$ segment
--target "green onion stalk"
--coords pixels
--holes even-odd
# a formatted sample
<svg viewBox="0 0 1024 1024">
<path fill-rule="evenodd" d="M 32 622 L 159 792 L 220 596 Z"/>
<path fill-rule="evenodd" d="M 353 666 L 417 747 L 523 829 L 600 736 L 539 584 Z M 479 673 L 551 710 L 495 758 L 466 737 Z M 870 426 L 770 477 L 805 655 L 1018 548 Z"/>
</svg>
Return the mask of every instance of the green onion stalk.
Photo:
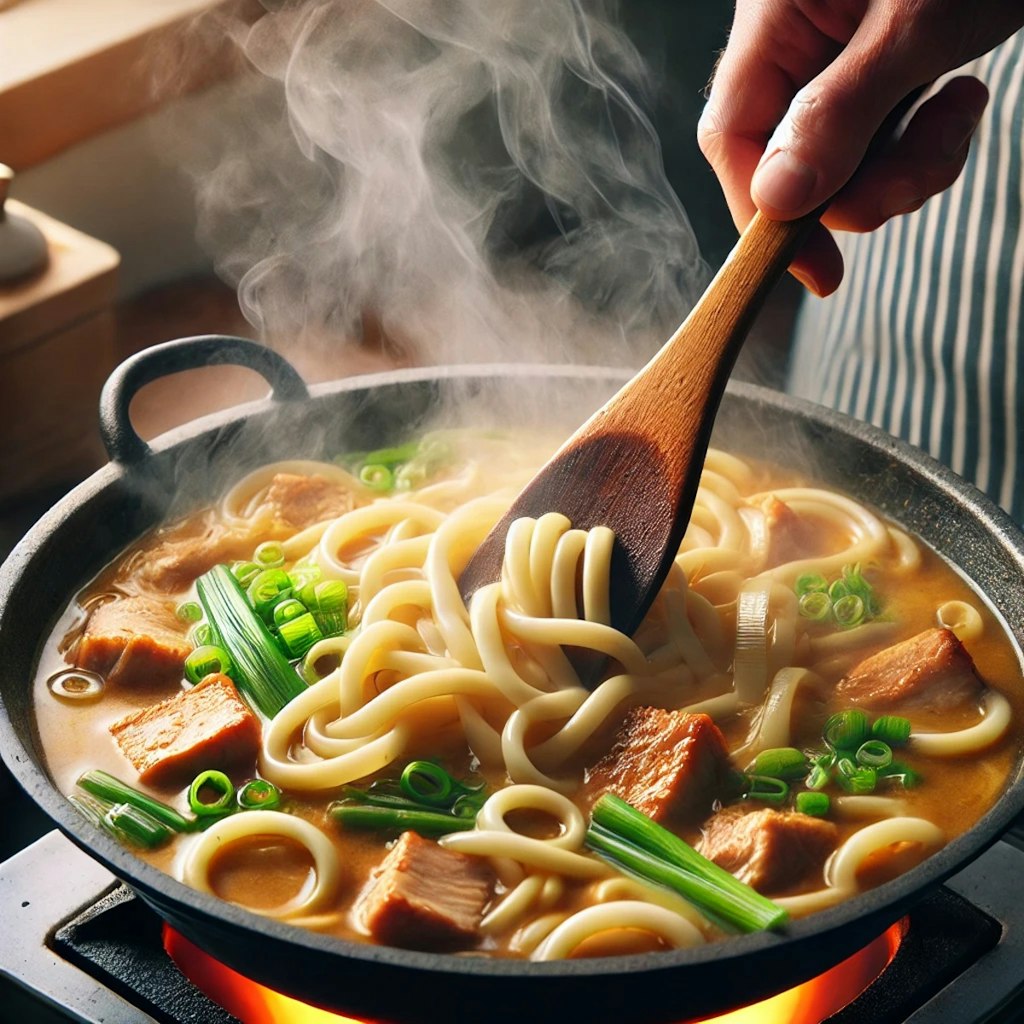
<svg viewBox="0 0 1024 1024">
<path fill-rule="evenodd" d="M 587 846 L 620 868 L 675 891 L 692 903 L 712 920 L 738 931 L 748 932 L 781 927 L 789 919 L 786 910 L 763 896 L 699 853 L 691 846 L 616 796 L 606 793 L 594 805 L 586 840 Z"/>
</svg>

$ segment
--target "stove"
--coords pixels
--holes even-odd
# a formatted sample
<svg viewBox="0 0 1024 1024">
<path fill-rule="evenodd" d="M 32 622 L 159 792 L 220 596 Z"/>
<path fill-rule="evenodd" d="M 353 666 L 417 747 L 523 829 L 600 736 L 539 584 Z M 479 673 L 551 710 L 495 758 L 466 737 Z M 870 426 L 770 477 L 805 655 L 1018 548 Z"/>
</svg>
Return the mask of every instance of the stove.
<svg viewBox="0 0 1024 1024">
<path fill-rule="evenodd" d="M 209 999 L 185 977 L 164 950 L 162 922 L 139 898 L 55 830 L 0 865 L 0 1020 L 36 1024 L 69 1021 L 104 1024 L 235 1024 L 237 1019 Z M 903 939 L 890 965 L 860 997 L 826 1021 L 835 1024 L 1024 1024 L 1024 836 L 1012 831 L 979 858 L 924 899 L 909 914 Z"/>
</svg>

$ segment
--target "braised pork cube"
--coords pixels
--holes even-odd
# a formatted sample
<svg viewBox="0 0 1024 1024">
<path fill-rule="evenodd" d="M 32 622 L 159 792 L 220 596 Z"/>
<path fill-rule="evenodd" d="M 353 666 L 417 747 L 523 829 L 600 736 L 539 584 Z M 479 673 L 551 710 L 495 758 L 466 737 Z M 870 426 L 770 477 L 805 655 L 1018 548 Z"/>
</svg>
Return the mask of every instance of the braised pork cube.
<svg viewBox="0 0 1024 1024">
<path fill-rule="evenodd" d="M 959 639 L 949 629 L 933 628 L 871 656 L 858 664 L 837 684 L 836 692 L 839 697 L 854 704 L 880 709 L 915 706 L 944 711 L 978 697 L 982 685 L 976 674 L 974 663 Z"/>
<path fill-rule="evenodd" d="M 113 684 L 129 686 L 166 684 L 181 679 L 184 661 L 192 649 L 184 635 L 185 626 L 177 618 L 173 604 L 154 597 L 138 596 L 118 598 L 100 605 L 93 610 L 74 651 L 73 659 L 76 666 L 102 674 Z"/>
<path fill-rule="evenodd" d="M 284 473 L 279 473 L 274 476 L 264 504 L 272 508 L 277 519 L 295 528 L 301 529 L 330 518 L 334 518 L 352 509 L 354 502 L 350 493 L 319 475 L 306 476 Z"/>
<path fill-rule="evenodd" d="M 770 568 L 812 555 L 820 548 L 820 541 L 814 524 L 800 517 L 786 503 L 771 495 L 762 504 L 768 536 L 768 546 L 765 565 Z"/>
<path fill-rule="evenodd" d="M 717 812 L 703 824 L 703 836 L 697 847 L 702 854 L 763 894 L 779 893 L 811 878 L 822 871 L 825 860 L 837 844 L 838 830 L 832 822 L 800 813 L 770 809 L 749 811 L 740 806 L 731 806 Z"/>
<path fill-rule="evenodd" d="M 484 909 L 492 893 L 494 881 L 492 870 L 485 860 L 442 848 L 436 843 L 411 832 L 404 832 L 375 871 L 371 884 L 361 897 L 355 912 L 376 941 L 386 945 L 422 949 L 447 949 L 464 948 L 474 943 Z"/>
<path fill-rule="evenodd" d="M 123 754 L 132 763 L 143 783 L 159 785 L 166 783 L 186 781 L 205 769 L 226 769 L 255 760 L 262 732 L 257 717 L 242 700 L 228 676 L 211 675 L 201 683 L 158 704 L 130 714 L 111 725 L 110 730 Z"/>
<path fill-rule="evenodd" d="M 656 821 L 672 821 L 680 824 L 700 822 L 710 812 L 715 799 L 732 794 L 735 777 L 724 738 L 710 717 L 703 714 L 689 714 L 650 707 L 636 707 L 628 713 L 611 749 L 587 774 L 587 794 L 592 800 L 610 791 Z"/>
<path fill-rule="evenodd" d="M 167 593 L 175 593 L 185 589 L 196 579 L 215 565 L 251 557 L 255 543 L 250 535 L 213 525 L 199 532 L 175 532 L 167 536 L 146 553 L 138 568 L 138 577 L 155 589 Z"/>
</svg>

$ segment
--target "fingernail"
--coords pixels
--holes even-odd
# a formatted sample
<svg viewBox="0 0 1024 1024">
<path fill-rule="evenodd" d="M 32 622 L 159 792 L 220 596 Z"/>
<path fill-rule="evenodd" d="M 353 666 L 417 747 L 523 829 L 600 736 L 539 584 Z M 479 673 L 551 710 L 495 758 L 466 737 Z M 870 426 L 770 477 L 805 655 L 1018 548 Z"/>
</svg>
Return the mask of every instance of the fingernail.
<svg viewBox="0 0 1024 1024">
<path fill-rule="evenodd" d="M 792 276 L 814 295 L 818 297 L 822 297 L 822 291 L 816 280 L 809 274 L 801 270 L 790 267 L 789 271 Z"/>
<path fill-rule="evenodd" d="M 806 205 L 812 195 L 817 179 L 817 174 L 812 168 L 785 150 L 780 149 L 767 158 L 755 172 L 752 182 L 752 194 L 759 206 L 766 206 L 783 213 L 793 212 Z"/>
<path fill-rule="evenodd" d="M 948 158 L 956 156 L 969 141 L 977 127 L 981 115 L 965 109 L 950 114 L 943 126 L 941 134 L 941 143 L 943 155 Z"/>
</svg>

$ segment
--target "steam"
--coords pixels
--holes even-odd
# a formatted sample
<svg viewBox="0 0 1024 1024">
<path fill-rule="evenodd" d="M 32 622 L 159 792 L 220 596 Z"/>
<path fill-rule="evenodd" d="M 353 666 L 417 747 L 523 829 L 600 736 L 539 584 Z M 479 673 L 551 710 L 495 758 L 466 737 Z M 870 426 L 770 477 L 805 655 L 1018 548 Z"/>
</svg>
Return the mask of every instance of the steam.
<svg viewBox="0 0 1024 1024">
<path fill-rule="evenodd" d="M 657 136 L 643 109 L 650 87 L 643 61 L 601 0 L 288 0 L 249 25 L 238 22 L 228 27 L 250 66 L 210 130 L 197 133 L 186 156 L 197 184 L 201 238 L 225 278 L 236 283 L 243 311 L 261 337 L 278 346 L 297 338 L 328 338 L 332 347 L 356 342 L 372 323 L 404 359 L 424 363 L 532 360 L 635 364 L 646 358 L 685 315 L 708 278 L 685 212 L 666 180 Z"/>
</svg>

